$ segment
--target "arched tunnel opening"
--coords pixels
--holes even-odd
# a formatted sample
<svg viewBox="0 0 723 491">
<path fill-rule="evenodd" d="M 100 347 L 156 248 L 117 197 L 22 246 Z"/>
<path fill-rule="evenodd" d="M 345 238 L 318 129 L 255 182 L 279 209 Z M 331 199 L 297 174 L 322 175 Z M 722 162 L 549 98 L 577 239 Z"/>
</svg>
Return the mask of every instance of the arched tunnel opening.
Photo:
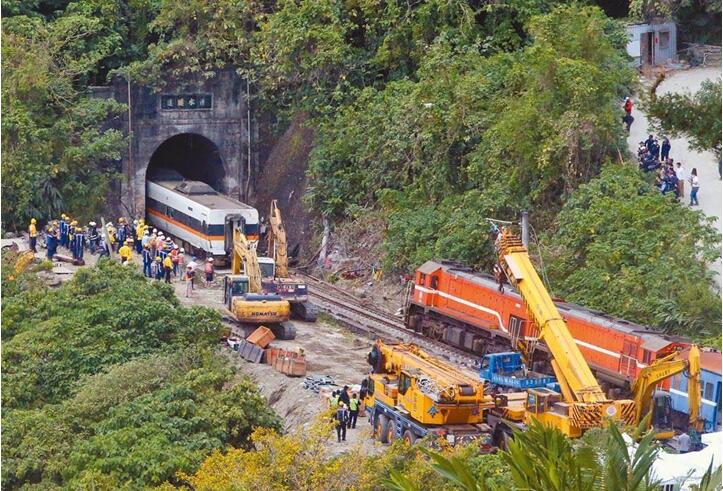
<svg viewBox="0 0 723 491">
<path fill-rule="evenodd" d="M 146 173 L 147 179 L 161 178 L 169 173 L 165 170 L 175 171 L 185 179 L 205 182 L 219 192 L 223 192 L 223 179 L 225 175 L 223 164 L 218 147 L 209 139 L 197 134 L 189 133 L 183 133 L 172 137 L 163 142 L 155 151 L 150 160 Z"/>
</svg>

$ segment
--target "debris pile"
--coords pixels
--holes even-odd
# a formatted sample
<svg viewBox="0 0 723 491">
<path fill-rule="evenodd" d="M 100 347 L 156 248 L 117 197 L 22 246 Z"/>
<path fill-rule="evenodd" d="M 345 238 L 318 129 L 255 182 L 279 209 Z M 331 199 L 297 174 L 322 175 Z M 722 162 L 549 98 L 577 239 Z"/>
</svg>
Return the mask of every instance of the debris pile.
<svg viewBox="0 0 723 491">
<path fill-rule="evenodd" d="M 300 349 L 294 350 L 288 350 L 272 346 L 270 343 L 275 339 L 273 332 L 265 326 L 260 326 L 245 339 L 241 339 L 237 337 L 229 337 L 226 342 L 233 350 L 238 352 L 241 357 L 252 363 L 266 363 L 279 372 L 291 377 L 305 376 L 307 367 L 304 350 Z"/>
</svg>

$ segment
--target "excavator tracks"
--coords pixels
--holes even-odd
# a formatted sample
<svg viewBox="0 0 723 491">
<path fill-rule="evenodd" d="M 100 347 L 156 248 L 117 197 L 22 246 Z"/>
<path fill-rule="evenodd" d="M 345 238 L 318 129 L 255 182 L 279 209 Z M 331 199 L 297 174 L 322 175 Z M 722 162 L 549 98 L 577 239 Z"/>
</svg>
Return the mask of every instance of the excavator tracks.
<svg viewBox="0 0 723 491">
<path fill-rule="evenodd" d="M 306 279 L 310 298 L 320 309 L 326 312 L 336 320 L 358 334 L 365 335 L 372 339 L 380 338 L 386 342 L 393 342 L 414 343 L 426 351 L 449 361 L 459 366 L 467 368 L 476 372 L 479 366 L 479 358 L 463 351 L 427 337 L 406 328 L 403 321 L 390 312 L 371 305 L 369 301 L 361 299 L 329 283 L 312 276 L 297 272 Z"/>
</svg>

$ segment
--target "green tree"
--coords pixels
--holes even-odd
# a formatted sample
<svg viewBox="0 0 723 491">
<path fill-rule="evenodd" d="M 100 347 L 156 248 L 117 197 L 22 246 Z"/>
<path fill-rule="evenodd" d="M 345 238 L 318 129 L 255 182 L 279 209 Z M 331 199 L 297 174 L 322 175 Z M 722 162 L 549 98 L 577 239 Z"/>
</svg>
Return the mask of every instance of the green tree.
<svg viewBox="0 0 723 491">
<path fill-rule="evenodd" d="M 721 118 L 722 105 L 721 100 L 721 80 L 715 81 L 704 81 L 698 92 L 693 95 L 687 94 L 671 93 L 660 96 L 653 94 L 644 101 L 644 108 L 653 126 L 658 133 L 673 137 L 685 136 L 689 139 L 689 147 L 699 150 L 713 150 L 717 148 L 720 153 L 722 127 Z"/>
<path fill-rule="evenodd" d="M 117 164 L 124 141 L 122 134 L 115 129 L 106 129 L 105 125 L 121 112 L 122 106 L 114 102 L 84 97 L 75 85 L 95 70 L 96 65 L 114 49 L 113 44 L 103 40 L 103 27 L 96 19 L 73 14 L 48 23 L 38 18 L 14 17 L 4 20 L 2 31 L 3 49 L 2 66 L 6 75 L 2 82 L 2 100 L 5 111 L 2 119 L 3 175 L 2 187 L 4 198 L 2 216 L 4 228 L 23 226 L 29 217 L 46 218 L 59 215 L 61 211 L 75 209 L 83 220 L 107 205 L 105 199 L 110 185 L 118 176 Z"/>
<path fill-rule="evenodd" d="M 572 194 L 558 216 L 556 228 L 545 245 L 549 277 L 556 294 L 570 301 L 636 322 L 699 338 L 720 332 L 721 304 L 720 296 L 713 291 L 712 277 L 705 264 L 720 257 L 720 235 L 702 213 L 679 205 L 670 195 L 661 195 L 633 165 L 607 165 L 599 177 L 582 186 Z"/>
</svg>

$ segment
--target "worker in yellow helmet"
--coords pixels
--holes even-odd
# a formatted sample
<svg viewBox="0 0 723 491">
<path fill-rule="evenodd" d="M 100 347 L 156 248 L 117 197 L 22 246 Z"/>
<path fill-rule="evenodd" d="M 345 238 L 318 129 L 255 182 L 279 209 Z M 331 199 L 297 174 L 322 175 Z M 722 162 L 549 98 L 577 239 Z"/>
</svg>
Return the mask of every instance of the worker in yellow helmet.
<svg viewBox="0 0 723 491">
<path fill-rule="evenodd" d="M 143 221 L 139 220 L 136 225 L 135 232 L 135 242 L 136 252 L 140 254 L 143 250 L 143 246 L 142 242 L 144 234 L 144 230 Z"/>
<path fill-rule="evenodd" d="M 69 227 L 68 232 L 68 249 L 72 252 L 74 246 L 75 234 L 78 223 L 76 220 L 72 220 Z"/>
<path fill-rule="evenodd" d="M 111 221 L 106 225 L 106 229 L 108 237 L 107 242 L 110 250 L 116 251 L 116 230 Z"/>
<path fill-rule="evenodd" d="M 167 283 L 171 283 L 171 275 L 173 268 L 173 263 L 170 254 L 166 254 L 164 259 L 163 260 L 163 266 L 165 277 L 165 282 Z"/>
<path fill-rule="evenodd" d="M 120 256 L 121 263 L 124 264 L 130 262 L 132 258 L 132 249 L 131 247 L 133 243 L 132 239 L 127 239 L 125 244 L 121 247 L 118 252 Z"/>
<path fill-rule="evenodd" d="M 37 243 L 37 229 L 36 224 L 37 222 L 35 218 L 31 218 L 29 227 L 28 228 L 30 246 L 30 250 L 35 253 L 37 251 L 36 247 Z"/>
</svg>

